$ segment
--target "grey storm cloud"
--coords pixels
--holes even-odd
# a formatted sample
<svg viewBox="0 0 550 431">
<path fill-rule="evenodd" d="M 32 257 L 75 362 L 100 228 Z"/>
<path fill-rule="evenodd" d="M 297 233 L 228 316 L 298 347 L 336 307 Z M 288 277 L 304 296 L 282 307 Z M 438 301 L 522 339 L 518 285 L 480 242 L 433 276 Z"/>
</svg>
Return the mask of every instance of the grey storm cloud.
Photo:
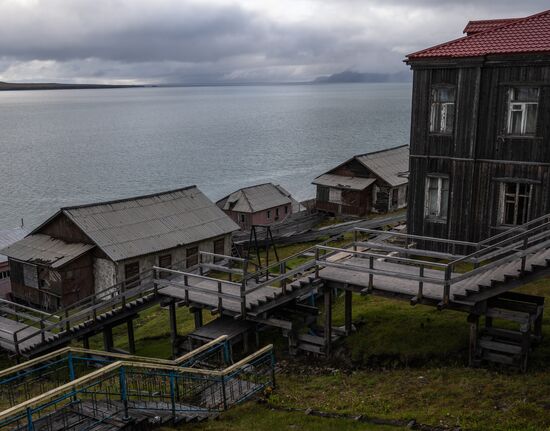
<svg viewBox="0 0 550 431">
<path fill-rule="evenodd" d="M 0 0 L 0 80 L 37 80 L 95 81 L 122 80 L 150 82 L 201 82 L 231 80 L 299 80 L 352 68 L 367 71 L 404 71 L 402 60 L 406 53 L 458 36 L 467 20 L 509 16 L 522 16 L 544 10 L 548 1 L 531 0 L 527 2 L 463 0 L 336 0 L 318 0 L 242 1 L 205 0 L 193 2 L 182 0 Z M 294 19 L 293 9 L 300 7 L 306 18 Z M 281 6 L 286 13 L 280 16 Z"/>
</svg>

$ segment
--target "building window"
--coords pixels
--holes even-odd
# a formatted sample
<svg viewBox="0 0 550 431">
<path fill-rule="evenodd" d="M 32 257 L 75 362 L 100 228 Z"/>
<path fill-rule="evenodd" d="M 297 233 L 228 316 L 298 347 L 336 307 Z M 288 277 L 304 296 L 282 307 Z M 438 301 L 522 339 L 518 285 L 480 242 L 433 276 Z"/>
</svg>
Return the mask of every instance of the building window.
<svg viewBox="0 0 550 431">
<path fill-rule="evenodd" d="M 517 135 L 532 135 L 536 133 L 537 112 L 538 108 L 539 88 L 527 87 L 515 87 L 509 89 L 508 104 L 508 111 L 507 130 L 508 134 Z"/>
<path fill-rule="evenodd" d="M 431 102 L 430 125 L 430 132 L 435 133 L 442 133 L 449 134 L 453 132 L 454 119 L 455 113 L 455 87 L 438 87 L 431 90 Z"/>
<path fill-rule="evenodd" d="M 342 200 L 342 191 L 339 189 L 334 188 L 330 188 L 329 191 L 329 202 L 339 204 L 341 204 Z"/>
<path fill-rule="evenodd" d="M 428 176 L 426 180 L 426 193 L 425 214 L 426 218 L 436 220 L 446 220 L 448 211 L 449 189 L 449 178 L 440 176 Z"/>
<path fill-rule="evenodd" d="M 279 208 L 276 208 L 275 211 L 275 220 L 279 220 Z"/>
<path fill-rule="evenodd" d="M 126 288 L 136 287 L 139 283 L 140 270 L 139 267 L 139 262 L 127 263 L 124 267 L 125 275 L 125 282 Z"/>
<path fill-rule="evenodd" d="M 198 251 L 198 247 L 191 247 L 186 250 L 186 267 L 189 268 L 198 265 L 198 256 L 199 252 Z"/>
<path fill-rule="evenodd" d="M 267 210 L 267 219 L 270 220 L 271 220 L 271 210 Z"/>
<path fill-rule="evenodd" d="M 244 214 L 240 214 L 240 221 L 241 223 L 245 223 L 245 216 Z"/>
<path fill-rule="evenodd" d="M 500 210 L 499 212 L 501 225 L 520 225 L 526 223 L 528 220 L 529 208 L 532 189 L 532 184 L 508 182 L 510 183 L 501 183 L 500 202 Z"/>
<path fill-rule="evenodd" d="M 284 207 L 285 209 L 285 214 L 288 214 L 289 210 L 289 209 L 288 205 Z"/>
</svg>

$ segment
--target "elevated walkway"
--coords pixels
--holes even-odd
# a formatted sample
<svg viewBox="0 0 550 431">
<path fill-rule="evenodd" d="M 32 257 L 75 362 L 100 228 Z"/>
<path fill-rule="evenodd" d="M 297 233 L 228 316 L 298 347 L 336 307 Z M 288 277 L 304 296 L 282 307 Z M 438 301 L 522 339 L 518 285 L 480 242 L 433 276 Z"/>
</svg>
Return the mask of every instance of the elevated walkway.
<svg viewBox="0 0 550 431">
<path fill-rule="evenodd" d="M 332 304 L 331 290 L 340 289 L 346 292 L 344 336 L 351 332 L 352 307 L 351 292 L 358 292 L 408 300 L 412 305 L 422 304 L 464 311 L 473 316 L 485 316 L 490 308 L 489 303 L 516 288 L 550 274 L 550 214 L 520 225 L 478 243 L 411 235 L 397 231 L 357 228 L 352 229 L 353 239 L 349 244 L 336 247 L 324 242 L 265 268 L 249 273 L 249 262 L 241 258 L 200 252 L 198 267 L 184 270 L 156 267 L 128 284 L 116 285 L 52 315 L 33 314 L 31 309 L 20 310 L 17 304 L 2 304 L 13 308 L 10 313 L 0 313 L 7 320 L 0 331 L 0 346 L 20 356 L 32 357 L 68 344 L 72 340 L 86 337 L 103 331 L 107 351 L 112 344 L 109 340 L 109 333 L 114 325 L 127 322 L 131 341 L 131 321 L 142 310 L 158 303 L 169 304 L 173 347 L 177 338 L 175 311 L 177 305 L 190 307 L 194 310 L 208 310 L 221 317 L 244 320 L 256 324 L 281 328 L 288 337 L 290 350 L 303 348 L 330 356 L 332 341 L 341 335 L 338 328 L 332 328 L 331 314 Z M 315 292 L 325 297 L 325 321 L 323 326 L 315 328 L 318 308 L 303 301 Z M 315 335 L 298 333 L 291 318 L 300 313 L 304 315 L 304 321 Z M 448 252 L 435 252 L 425 246 L 431 243 L 444 243 Z M 196 317 L 196 324 L 203 319 Z"/>
</svg>

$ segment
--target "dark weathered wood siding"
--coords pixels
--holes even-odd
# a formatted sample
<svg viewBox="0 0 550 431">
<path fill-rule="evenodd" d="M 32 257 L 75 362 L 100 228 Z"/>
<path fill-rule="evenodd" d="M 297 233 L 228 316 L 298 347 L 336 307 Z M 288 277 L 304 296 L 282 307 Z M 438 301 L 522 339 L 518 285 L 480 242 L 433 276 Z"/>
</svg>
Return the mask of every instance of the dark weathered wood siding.
<svg viewBox="0 0 550 431">
<path fill-rule="evenodd" d="M 519 178 L 535 181 L 529 215 L 531 219 L 550 212 L 550 56 L 524 57 L 507 57 L 445 61 L 433 61 L 411 62 L 414 73 L 412 105 L 408 219 L 409 232 L 414 234 L 477 241 L 495 233 L 498 229 L 499 178 Z M 507 91 L 513 85 L 533 85 L 540 88 L 536 135 L 531 137 L 513 137 L 506 134 L 507 108 Z M 429 133 L 430 109 L 430 90 L 435 85 L 451 85 L 456 87 L 455 125 L 451 135 Z M 447 174 L 450 180 L 448 217 L 446 223 L 425 220 L 424 214 L 426 178 L 427 174 Z"/>
</svg>

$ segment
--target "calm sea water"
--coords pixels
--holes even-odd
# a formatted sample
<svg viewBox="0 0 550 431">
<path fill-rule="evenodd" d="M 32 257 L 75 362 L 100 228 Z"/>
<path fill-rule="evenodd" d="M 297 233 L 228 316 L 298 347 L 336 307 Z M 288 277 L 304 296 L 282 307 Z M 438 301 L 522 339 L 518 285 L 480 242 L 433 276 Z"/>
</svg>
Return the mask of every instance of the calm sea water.
<svg viewBox="0 0 550 431">
<path fill-rule="evenodd" d="M 62 206 L 133 196 L 196 184 L 212 199 L 217 199 L 240 187 L 270 181 L 283 185 L 299 199 L 313 197 L 314 190 L 310 183 L 319 174 L 355 154 L 408 143 L 409 137 L 411 85 L 407 84 L 337 84 L 318 85 L 118 89 L 9 92 L 0 92 L 0 229 L 15 227 L 23 216 L 26 226 L 34 226 Z"/>
</svg>

